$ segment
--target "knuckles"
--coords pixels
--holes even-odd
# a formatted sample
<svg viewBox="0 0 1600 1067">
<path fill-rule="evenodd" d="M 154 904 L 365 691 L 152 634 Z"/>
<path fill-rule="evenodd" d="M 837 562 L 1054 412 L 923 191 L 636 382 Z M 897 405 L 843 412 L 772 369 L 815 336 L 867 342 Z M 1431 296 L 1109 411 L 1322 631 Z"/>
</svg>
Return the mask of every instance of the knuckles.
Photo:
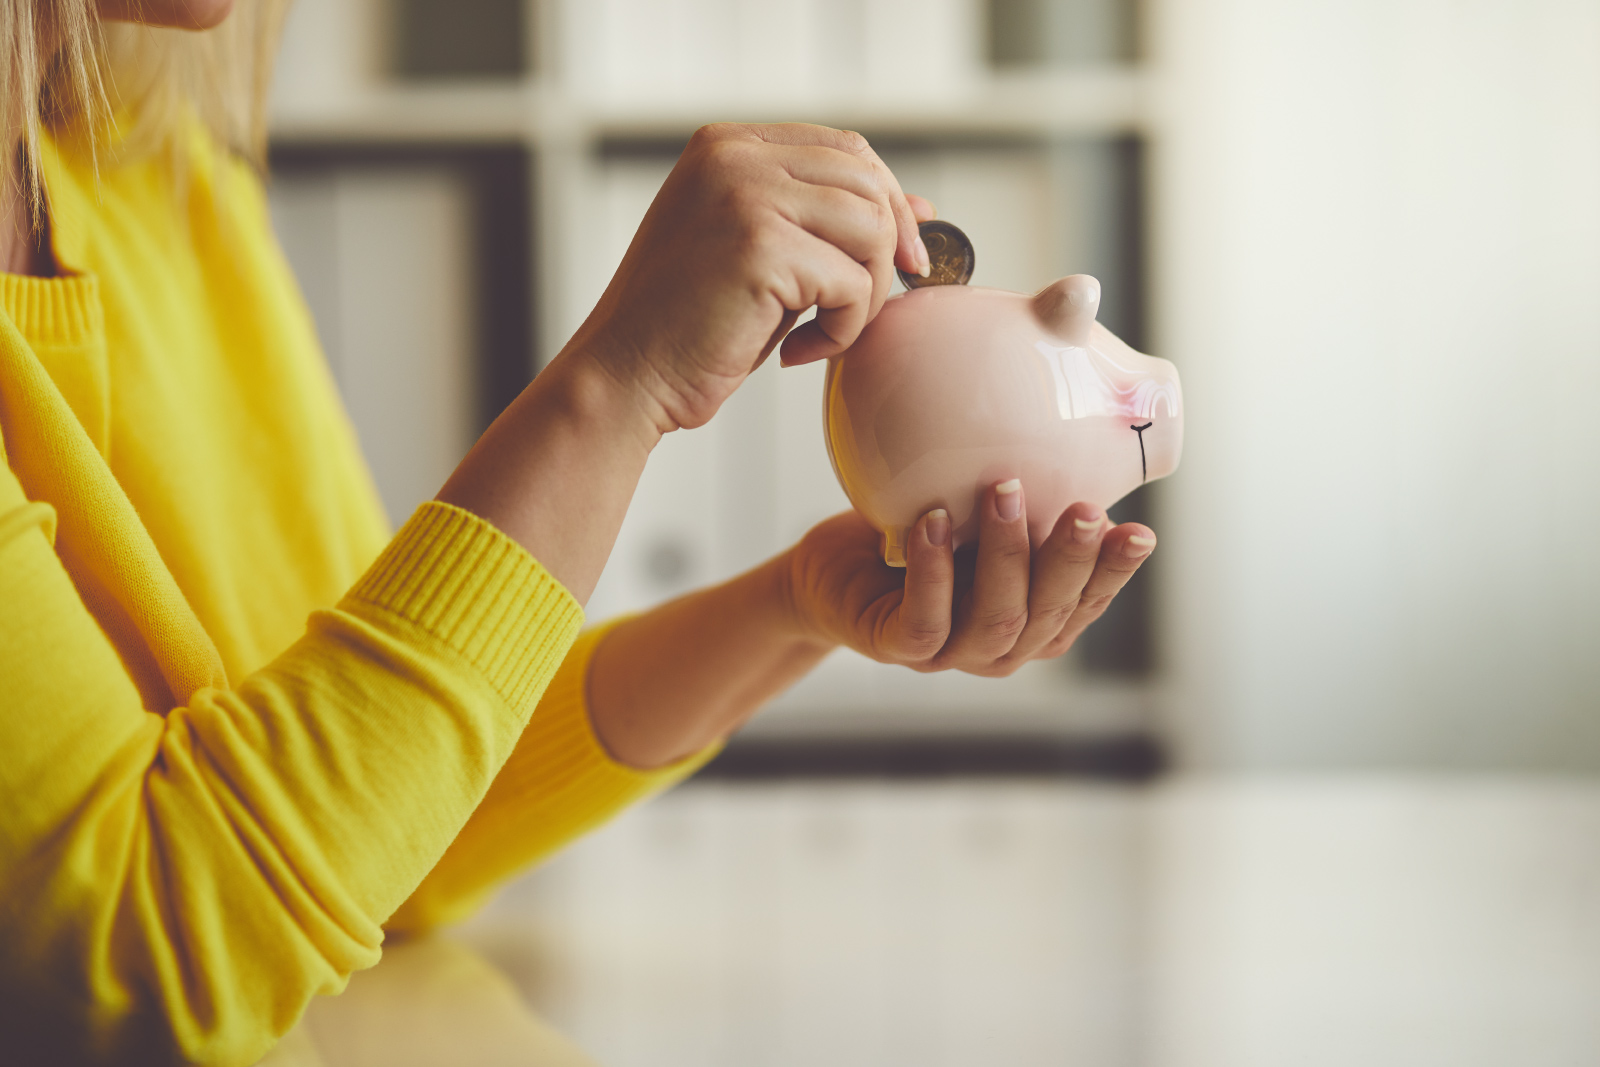
<svg viewBox="0 0 1600 1067">
<path fill-rule="evenodd" d="M 866 199 L 871 216 L 870 227 L 879 234 L 880 239 L 886 240 L 892 246 L 898 235 L 898 225 L 893 211 L 886 198 Z"/>
<path fill-rule="evenodd" d="M 786 185 L 787 171 L 773 161 L 771 153 L 778 147 L 752 134 L 750 127 L 736 123 L 714 123 L 696 129 L 677 166 L 690 187 L 698 187 L 700 200 L 721 216 L 738 239 L 742 253 L 772 252 L 770 242 L 786 221 L 780 190 Z M 829 131 L 829 136 L 819 138 L 820 145 L 851 154 L 852 164 L 863 169 L 876 195 L 850 197 L 851 226 L 873 235 L 873 243 L 884 245 L 889 259 L 898 240 L 899 223 L 887 187 L 892 181 L 873 155 L 865 138 L 853 131 Z"/>
<path fill-rule="evenodd" d="M 729 122 L 718 122 L 704 125 L 695 130 L 688 143 L 689 150 L 703 150 L 709 145 L 737 138 L 744 139 L 746 127 L 742 124 Z"/>
<path fill-rule="evenodd" d="M 929 671 L 959 670 L 963 673 L 986 678 L 1008 678 L 1017 671 L 1023 663 L 1019 660 L 1014 661 L 1008 657 L 1000 657 L 978 663 L 960 662 L 953 660 L 928 668 Z"/>
<path fill-rule="evenodd" d="M 1086 596 L 1080 600 L 1075 614 L 1086 623 L 1094 621 L 1104 612 L 1114 598 L 1115 594 L 1104 594 L 1106 595 Z"/>
<path fill-rule="evenodd" d="M 1077 609 L 1080 603 L 1078 598 L 1059 605 L 1041 610 L 1034 610 L 1031 614 L 1031 619 L 1039 624 L 1040 628 L 1046 631 L 1054 630 L 1058 631 L 1064 627 Z"/>
<path fill-rule="evenodd" d="M 868 140 L 861 133 L 851 130 L 838 130 L 841 150 L 856 154 L 866 154 L 872 152 Z"/>
<path fill-rule="evenodd" d="M 1061 656 L 1071 649 L 1076 639 L 1076 634 L 1059 636 L 1047 644 L 1034 658 L 1041 659 L 1051 659 Z"/>
<path fill-rule="evenodd" d="M 748 187 L 751 183 L 752 172 L 759 169 L 758 146 L 739 140 L 724 139 L 708 142 L 695 153 L 690 162 L 690 169 L 698 182 L 707 187 L 721 190 L 725 195 Z"/>
<path fill-rule="evenodd" d="M 986 641 L 1006 641 L 1013 644 L 1026 627 L 1030 617 L 1029 611 L 1025 608 L 996 610 L 977 617 L 973 621 L 979 632 Z"/>
<path fill-rule="evenodd" d="M 925 629 L 927 630 L 909 630 L 903 634 L 898 642 L 896 651 L 903 662 L 914 665 L 931 661 L 935 658 L 947 640 L 948 632 L 944 630 Z"/>
<path fill-rule="evenodd" d="M 1101 542 L 1079 543 L 1066 534 L 1059 538 L 1053 535 L 1047 542 L 1043 550 L 1069 565 L 1079 565 L 1090 564 L 1097 560 L 1101 551 Z"/>
<path fill-rule="evenodd" d="M 737 136 L 725 131 L 736 129 L 731 123 L 703 127 L 695 133 L 680 158 L 678 168 L 692 174 L 697 184 L 726 192 L 750 184 L 750 178 L 762 165 L 761 157 L 764 143 L 745 136 Z"/>
</svg>

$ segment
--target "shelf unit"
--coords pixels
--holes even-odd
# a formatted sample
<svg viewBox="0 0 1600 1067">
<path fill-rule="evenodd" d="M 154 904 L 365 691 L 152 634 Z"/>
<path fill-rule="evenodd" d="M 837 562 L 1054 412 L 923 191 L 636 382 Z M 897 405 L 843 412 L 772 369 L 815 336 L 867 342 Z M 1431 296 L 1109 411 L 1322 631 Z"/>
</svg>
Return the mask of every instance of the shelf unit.
<svg viewBox="0 0 1600 1067">
<path fill-rule="evenodd" d="M 1017 288 L 1034 287 L 1088 259 L 1108 283 L 1107 322 L 1137 344 L 1143 320 L 1135 300 L 1112 322 L 1114 293 L 1137 295 L 1140 284 L 1137 149 L 1151 121 L 1147 76 L 1136 62 L 993 69 L 983 61 L 978 0 L 948 0 L 918 8 L 894 0 L 854 0 L 857 22 L 884 24 L 913 11 L 958 27 L 919 40 L 942 77 L 936 86 L 906 84 L 907 56 L 885 53 L 903 72 L 895 84 L 864 79 L 848 90 L 820 91 L 818 81 L 774 88 L 733 79 L 648 94 L 609 88 L 584 67 L 617 68 L 615 57 L 597 59 L 627 0 L 535 4 L 524 13 L 531 69 L 518 78 L 402 82 L 385 73 L 393 0 L 324 0 L 295 8 L 287 33 L 271 122 L 275 157 L 371 167 L 374 159 L 443 159 L 453 152 L 522 151 L 529 164 L 524 221 L 532 268 L 524 273 L 532 342 L 520 356 L 526 377 L 557 352 L 588 311 L 676 151 L 696 127 L 710 121 L 808 121 L 863 131 L 912 190 L 942 189 L 979 245 L 980 281 Z M 818 370 L 779 372 L 774 365 L 755 376 L 710 428 L 669 437 L 652 461 L 592 607 L 598 616 L 632 608 L 733 573 L 786 545 L 812 521 L 844 505 L 821 453 Z M 1148 731 L 1156 710 L 1148 663 L 1148 625 L 1133 590 L 1121 615 L 1099 623 L 1101 672 L 1076 663 L 1035 664 L 1004 682 L 949 676 L 932 678 L 836 655 L 759 720 L 755 733 L 817 735 L 846 733 L 1139 733 Z M 781 6 L 762 0 L 678 0 L 678 15 L 694 4 L 769 18 Z"/>
</svg>

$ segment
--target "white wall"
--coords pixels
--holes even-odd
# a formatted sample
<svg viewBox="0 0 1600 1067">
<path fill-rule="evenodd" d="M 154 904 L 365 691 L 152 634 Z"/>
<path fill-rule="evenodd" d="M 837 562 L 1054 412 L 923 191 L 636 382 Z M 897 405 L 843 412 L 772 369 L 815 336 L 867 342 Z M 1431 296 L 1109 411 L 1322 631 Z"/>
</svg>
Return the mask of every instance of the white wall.
<svg viewBox="0 0 1600 1067">
<path fill-rule="evenodd" d="M 1151 0 L 1152 56 L 1161 74 L 1154 221 L 1158 352 L 1180 363 L 1189 403 L 1189 439 L 1162 530 L 1169 582 L 1170 715 L 1192 766 L 1425 765 L 1600 768 L 1600 564 L 1592 547 L 1600 496 L 1600 6 L 1570 0 Z"/>
</svg>

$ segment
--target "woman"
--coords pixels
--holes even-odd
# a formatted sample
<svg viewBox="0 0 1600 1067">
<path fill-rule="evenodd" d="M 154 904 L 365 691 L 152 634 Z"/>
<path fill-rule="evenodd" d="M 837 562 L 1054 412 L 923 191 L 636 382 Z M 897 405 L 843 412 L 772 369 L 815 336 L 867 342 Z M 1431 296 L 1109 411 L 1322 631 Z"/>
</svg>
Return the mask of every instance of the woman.
<svg viewBox="0 0 1600 1067">
<path fill-rule="evenodd" d="M 996 675 L 1065 650 L 1154 547 L 1150 531 L 1075 504 L 1044 543 L 1029 549 L 1021 488 L 1006 482 L 989 491 L 972 574 L 959 580 L 943 511 L 920 520 L 903 574 L 880 565 L 875 533 L 854 513 L 826 520 L 783 556 L 727 583 L 580 636 L 583 613 L 649 452 L 664 433 L 705 423 L 805 307 L 820 313 L 782 342 L 786 363 L 823 359 L 844 349 L 884 301 L 894 267 L 927 270 L 915 223 L 932 209 L 906 196 L 860 136 L 811 126 L 707 127 L 687 147 L 596 310 L 555 360 L 479 441 L 438 495 L 390 539 L 268 222 L 258 179 L 262 97 L 278 13 L 267 1 L 231 12 L 225 0 L 4 0 L 3 84 L 16 154 L 0 234 L 0 442 L 0 1036 L 3 1059 L 252 1062 L 296 1021 L 312 994 L 337 992 L 352 971 L 375 963 L 385 932 L 411 932 L 464 915 L 502 879 L 633 801 L 687 775 L 757 708 L 842 643 L 885 662 Z"/>
</svg>

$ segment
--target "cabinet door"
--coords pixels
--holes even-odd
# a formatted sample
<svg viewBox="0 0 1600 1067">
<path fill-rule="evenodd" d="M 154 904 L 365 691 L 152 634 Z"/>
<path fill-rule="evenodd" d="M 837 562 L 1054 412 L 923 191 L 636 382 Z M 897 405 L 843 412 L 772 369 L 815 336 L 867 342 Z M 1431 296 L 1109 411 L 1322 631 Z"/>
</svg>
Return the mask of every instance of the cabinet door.
<svg viewBox="0 0 1600 1067">
<path fill-rule="evenodd" d="M 316 321 L 321 340 L 392 523 L 401 524 L 418 504 L 432 498 L 475 439 L 478 415 L 470 189 L 459 175 L 446 167 L 333 168 L 280 174 L 269 190 L 275 226 Z"/>
</svg>

